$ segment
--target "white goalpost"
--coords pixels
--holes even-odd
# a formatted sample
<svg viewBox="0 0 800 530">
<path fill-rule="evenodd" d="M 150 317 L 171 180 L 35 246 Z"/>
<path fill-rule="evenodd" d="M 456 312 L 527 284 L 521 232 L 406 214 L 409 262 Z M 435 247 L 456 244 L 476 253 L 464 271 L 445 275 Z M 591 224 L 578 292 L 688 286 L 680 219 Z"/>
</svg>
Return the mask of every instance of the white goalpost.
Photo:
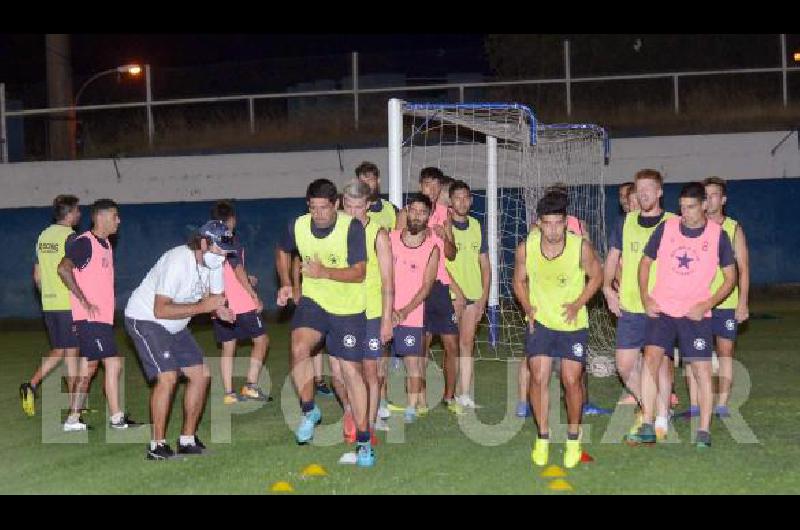
<svg viewBox="0 0 800 530">
<path fill-rule="evenodd" d="M 474 200 L 472 214 L 485 225 L 492 276 L 487 314 L 477 339 L 475 354 L 477 359 L 504 360 L 523 358 L 524 319 L 513 295 L 512 280 L 516 245 L 525 238 L 534 219 L 535 204 L 548 187 L 557 183 L 566 184 L 570 201 L 570 213 L 585 222 L 588 233 L 602 259 L 607 251 L 604 208 L 603 169 L 607 161 L 608 143 L 605 131 L 596 125 L 568 124 L 545 125 L 538 122 L 533 111 L 524 105 L 513 103 L 483 103 L 461 104 L 413 103 L 391 98 L 388 105 L 389 143 L 389 199 L 398 207 L 403 207 L 405 194 L 418 190 L 418 176 L 421 169 L 428 166 L 438 167 L 448 176 L 466 181 L 472 189 Z M 608 353 L 613 352 L 614 327 L 600 295 L 590 304 L 590 345 L 589 368 L 594 375 L 604 376 L 614 374 L 614 364 Z"/>
</svg>

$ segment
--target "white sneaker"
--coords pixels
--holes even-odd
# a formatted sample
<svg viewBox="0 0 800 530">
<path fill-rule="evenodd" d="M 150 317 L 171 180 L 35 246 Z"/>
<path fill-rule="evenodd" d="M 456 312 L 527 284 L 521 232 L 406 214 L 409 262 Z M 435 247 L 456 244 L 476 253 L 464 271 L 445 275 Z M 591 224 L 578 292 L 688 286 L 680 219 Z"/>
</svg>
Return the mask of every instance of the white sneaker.
<svg viewBox="0 0 800 530">
<path fill-rule="evenodd" d="M 87 431 L 87 425 L 79 420 L 74 422 L 65 422 L 63 426 L 63 431 L 66 432 Z"/>
<path fill-rule="evenodd" d="M 378 409 L 377 413 L 378 417 L 382 420 L 386 420 L 390 418 L 391 416 L 391 411 L 387 408 L 389 407 L 382 406 Z"/>
<path fill-rule="evenodd" d="M 476 404 L 472 399 L 472 398 L 467 395 L 463 395 L 456 398 L 457 403 L 461 405 L 463 409 L 464 408 L 478 409 L 483 407 Z"/>
<path fill-rule="evenodd" d="M 348 452 L 343 454 L 340 458 L 338 462 L 340 464 L 351 465 L 356 464 L 357 456 L 355 452 Z"/>
<path fill-rule="evenodd" d="M 380 431 L 388 432 L 390 429 L 389 425 L 388 425 L 384 419 L 380 418 L 378 418 L 375 423 L 375 427 L 374 425 L 375 430 Z"/>
</svg>

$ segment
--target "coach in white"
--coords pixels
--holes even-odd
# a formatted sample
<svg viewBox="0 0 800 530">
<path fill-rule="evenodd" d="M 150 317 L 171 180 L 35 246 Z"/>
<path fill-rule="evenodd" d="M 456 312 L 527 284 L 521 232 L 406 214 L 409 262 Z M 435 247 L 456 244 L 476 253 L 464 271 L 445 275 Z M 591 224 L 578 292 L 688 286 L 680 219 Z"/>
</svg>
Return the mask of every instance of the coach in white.
<svg viewBox="0 0 800 530">
<path fill-rule="evenodd" d="M 152 438 L 147 454 L 149 460 L 163 460 L 176 456 L 165 440 L 167 421 L 180 371 L 188 380 L 184 400 L 184 421 L 177 447 L 178 454 L 202 454 L 206 448 L 195 435 L 198 422 L 204 406 L 210 379 L 201 349 L 187 327 L 192 316 L 204 313 L 213 313 L 222 320 L 233 321 L 233 315 L 225 306 L 223 275 L 223 264 L 227 253 L 234 250 L 232 234 L 221 221 L 209 221 L 192 234 L 187 244 L 175 247 L 163 254 L 131 296 L 125 310 L 125 327 L 135 346 L 148 382 L 153 383 L 150 403 L 152 426 Z"/>
</svg>

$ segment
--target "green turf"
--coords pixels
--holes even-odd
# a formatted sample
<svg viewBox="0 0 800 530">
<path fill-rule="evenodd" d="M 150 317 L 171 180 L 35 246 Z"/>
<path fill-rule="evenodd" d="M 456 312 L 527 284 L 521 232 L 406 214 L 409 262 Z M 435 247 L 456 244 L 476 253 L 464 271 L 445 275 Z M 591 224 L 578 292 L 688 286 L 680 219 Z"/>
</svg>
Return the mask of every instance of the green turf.
<svg viewBox="0 0 800 530">
<path fill-rule="evenodd" d="M 271 326 L 273 345 L 268 365 L 276 401 L 253 412 L 232 417 L 232 443 L 212 443 L 210 404 L 198 432 L 214 454 L 184 461 L 146 462 L 144 442 L 110 444 L 114 431 L 106 438 L 104 403 L 97 380 L 89 403 L 102 410 L 85 418 L 96 429 L 89 433 L 88 443 L 44 443 L 42 414 L 30 419 L 21 412 L 16 389 L 34 368 L 36 356 L 47 347 L 43 331 L 3 331 L 0 422 L 4 427 L 0 443 L 0 493 L 230 493 L 265 494 L 271 483 L 284 479 L 292 483 L 298 493 L 489 493 L 548 494 L 547 483 L 530 464 L 529 455 L 534 429 L 530 419 L 521 426 L 513 416 L 513 403 L 507 407 L 507 363 L 480 362 L 477 368 L 476 401 L 486 406 L 477 412 L 485 433 L 497 441 L 506 433 L 514 436 L 500 444 L 472 441 L 459 427 L 458 421 L 440 406 L 416 424 L 405 427 L 395 423 L 390 442 L 403 434 L 404 443 L 381 443 L 377 448 L 378 466 L 367 470 L 336 464 L 346 445 L 296 446 L 293 435 L 294 420 L 287 425 L 281 408 L 296 409 L 295 399 L 280 401 L 287 370 L 286 325 Z M 653 448 L 629 448 L 619 443 L 601 443 L 610 421 L 608 417 L 590 417 L 584 421 L 591 426 L 591 442 L 583 446 L 597 461 L 569 471 L 566 479 L 578 493 L 800 493 L 800 401 L 797 385 L 800 362 L 796 352 L 800 336 L 800 301 L 774 300 L 767 304 L 755 304 L 752 311 L 776 315 L 778 319 L 752 321 L 740 338 L 738 359 L 746 366 L 753 386 L 740 412 L 758 439 L 758 444 L 736 443 L 720 420 L 712 426 L 713 448 L 701 453 L 689 442 L 690 428 L 685 422 L 677 422 L 678 443 L 661 444 Z M 127 410 L 139 421 L 148 418 L 148 392 L 129 342 L 121 331 L 118 342 L 127 356 L 126 387 Z M 615 380 L 591 378 L 591 399 L 602 406 L 614 407 L 621 389 Z M 339 421 L 341 413 L 332 398 L 321 398 L 324 427 Z M 167 438 L 174 445 L 182 418 L 179 390 Z M 302 479 L 299 472 L 309 463 L 320 463 L 330 474 L 326 477 Z M 208 353 L 214 350 L 210 329 L 199 328 L 196 335 Z M 562 443 L 551 444 L 551 463 L 561 464 Z M 220 389 L 214 382 L 210 399 L 216 404 L 221 400 Z M 681 379 L 677 384 L 679 396 L 686 403 L 685 385 Z M 56 433 L 51 437 L 62 442 L 76 436 Z M 508 425 L 488 427 L 501 422 L 506 413 Z"/>
</svg>

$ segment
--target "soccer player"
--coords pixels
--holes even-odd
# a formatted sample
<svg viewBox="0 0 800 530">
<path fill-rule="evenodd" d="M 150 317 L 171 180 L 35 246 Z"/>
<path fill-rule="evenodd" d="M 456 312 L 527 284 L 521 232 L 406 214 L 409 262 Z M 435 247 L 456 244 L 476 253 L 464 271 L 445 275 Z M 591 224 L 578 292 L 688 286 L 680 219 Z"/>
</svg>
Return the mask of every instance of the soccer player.
<svg viewBox="0 0 800 530">
<path fill-rule="evenodd" d="M 672 354 L 676 340 L 683 360 L 692 364 L 692 372 L 698 386 L 700 420 L 696 438 L 697 448 L 707 448 L 711 446 L 710 428 L 713 395 L 712 391 L 711 356 L 713 332 L 711 310 L 728 297 L 736 281 L 735 259 L 729 237 L 719 224 L 707 220 L 706 213 L 707 205 L 705 187 L 700 183 L 695 182 L 684 185 L 679 196 L 681 216 L 667 219 L 653 233 L 644 249 L 638 272 L 640 293 L 647 316 L 644 358 L 642 374 L 642 403 L 644 422 L 635 435 L 625 436 L 628 445 L 651 444 L 657 442 L 653 424 L 658 386 L 656 377 L 665 354 Z M 721 267 L 724 280 L 720 287 L 712 291 L 713 278 Z M 650 291 L 651 265 L 656 263 L 655 280 Z"/>
<path fill-rule="evenodd" d="M 459 330 L 459 373 L 460 393 L 455 399 L 461 407 L 477 408 L 472 395 L 473 362 L 473 349 L 476 332 L 486 308 L 489 294 L 491 271 L 486 238 L 480 222 L 469 214 L 472 204 L 471 190 L 467 183 L 461 180 L 455 180 L 449 188 L 450 201 L 452 210 L 452 228 L 457 251 L 455 260 L 446 262 L 447 271 L 463 293 L 455 308 Z"/>
<path fill-rule="evenodd" d="M 120 406 L 119 379 L 122 368 L 122 360 L 118 353 L 113 330 L 115 304 L 113 250 L 108 237 L 117 233 L 120 222 L 117 204 L 109 199 L 101 199 L 94 202 L 91 207 L 92 228 L 78 236 L 68 245 L 64 256 L 58 266 L 58 274 L 71 293 L 70 302 L 73 320 L 75 324 L 82 361 L 77 393 L 80 399 L 87 395 L 90 382 L 102 359 L 105 373 L 105 391 L 111 415 L 110 426 L 116 429 L 125 429 L 137 423 L 125 416 Z M 79 421 L 79 412 L 74 407 L 64 425 L 64 432 L 86 430 L 86 425 Z"/>
<path fill-rule="evenodd" d="M 410 196 L 403 211 L 404 228 L 390 232 L 391 250 L 394 261 L 394 274 L 393 349 L 395 355 L 404 359 L 407 375 L 407 386 L 408 400 L 404 415 L 404 421 L 409 424 L 416 419 L 418 405 L 423 397 L 425 373 L 423 360 L 426 354 L 426 349 L 424 344 L 425 320 L 427 316 L 423 302 L 430 294 L 434 286 L 439 266 L 439 244 L 427 229 L 433 204 L 427 196 L 421 193 Z"/>
<path fill-rule="evenodd" d="M 526 329 L 525 348 L 530 374 L 530 397 L 538 430 L 538 435 L 531 454 L 532 462 L 539 467 L 547 464 L 549 456 L 549 388 L 552 360 L 558 358 L 561 363 L 561 378 L 566 394 L 568 425 L 568 436 L 563 463 L 566 468 L 575 467 L 581 460 L 580 426 L 584 393 L 581 382 L 588 352 L 588 313 L 586 305 L 602 284 L 602 267 L 589 240 L 567 231 L 567 201 L 565 195 L 552 193 L 544 196 L 537 204 L 538 230 L 531 230 L 527 238 L 517 246 L 513 285 L 515 294 L 525 313 L 528 324 Z"/>
<path fill-rule="evenodd" d="M 425 323 L 425 364 L 433 335 L 440 335 L 444 349 L 444 364 L 445 387 L 443 399 L 450 411 L 456 414 L 463 414 L 462 406 L 454 400 L 456 387 L 458 351 L 458 328 L 455 310 L 450 294 L 451 289 L 458 297 L 461 293 L 446 270 L 445 261 L 456 259 L 457 251 L 454 240 L 448 207 L 437 203 L 441 194 L 442 183 L 445 179 L 441 169 L 434 167 L 426 167 L 421 170 L 419 180 L 421 193 L 428 197 L 433 208 L 428 219 L 428 227 L 431 231 L 433 239 L 439 248 L 439 258 L 437 277 L 429 295 L 424 301 Z M 398 217 L 397 227 L 400 231 L 406 227 L 408 209 L 404 209 Z M 423 393 L 419 414 L 423 415 L 428 412 Z"/>
<path fill-rule="evenodd" d="M 518 417 L 526 417 L 530 415 L 530 410 L 528 400 L 528 392 L 530 376 L 527 363 L 521 363 L 518 371 L 519 399 L 516 413 Z M 582 386 L 584 394 L 583 415 L 606 415 L 612 412 L 593 404 L 589 401 L 588 382 L 588 371 L 583 372 Z M 567 230 L 574 234 L 582 237 L 591 241 L 590 235 L 585 221 L 572 215 L 567 214 Z M 568 206 L 570 202 L 567 184 L 560 182 L 545 188 L 545 196 L 554 194 L 563 196 Z M 538 218 L 531 229 L 539 229 Z M 561 362 L 557 359 L 556 363 Z"/>
<path fill-rule="evenodd" d="M 75 236 L 74 228 L 80 220 L 79 199 L 71 195 L 58 195 L 53 202 L 53 223 L 40 234 L 37 241 L 33 278 L 40 293 L 44 319 L 51 347 L 49 355 L 37 369 L 29 381 L 20 385 L 20 394 L 23 411 L 30 416 L 35 416 L 35 392 L 42 380 L 64 359 L 67 367 L 67 382 L 71 399 L 75 398 L 78 373 L 78 339 L 74 330 L 70 303 L 69 290 L 58 275 L 57 268 L 65 253 L 66 246 Z"/>
<path fill-rule="evenodd" d="M 215 339 L 218 343 L 222 344 L 221 373 L 224 390 L 223 403 L 229 405 L 248 400 L 265 401 L 271 400 L 258 385 L 258 377 L 266 358 L 269 346 L 269 340 L 262 318 L 263 304 L 254 289 L 255 277 L 248 275 L 244 266 L 245 250 L 236 237 L 235 232 L 237 217 L 233 204 L 226 200 L 220 200 L 212 207 L 210 219 L 222 222 L 234 236 L 235 252 L 229 253 L 223 266 L 225 293 L 228 305 L 235 316 L 235 321 L 231 324 L 220 319 L 212 319 Z M 241 389 L 239 395 L 234 392 L 232 383 L 233 361 L 236 353 L 237 341 L 251 339 L 253 344 L 246 383 Z"/>
<path fill-rule="evenodd" d="M 645 344 L 645 331 L 647 316 L 640 295 L 638 280 L 638 267 L 644 247 L 652 234 L 661 223 L 673 215 L 662 209 L 660 205 L 663 192 L 663 178 L 659 172 L 651 169 L 642 169 L 636 173 L 631 194 L 637 195 L 640 208 L 629 213 L 620 221 L 611 233 L 604 271 L 604 284 L 603 291 L 610 311 L 618 317 L 616 339 L 616 358 L 617 370 L 626 389 L 630 392 L 631 398 L 622 403 L 641 404 L 641 351 Z M 660 395 L 658 416 L 655 424 L 657 436 L 661 439 L 665 438 L 668 430 L 669 410 L 669 392 L 671 377 L 671 366 L 667 359 L 659 369 L 659 389 L 667 395 Z M 613 281 L 622 262 L 622 272 L 618 291 L 613 288 Z M 635 433 L 641 425 L 642 417 L 639 412 L 630 433 Z M 655 280 L 654 274 L 650 280 L 652 284 Z"/>
<path fill-rule="evenodd" d="M 720 177 L 708 177 L 704 182 L 708 206 L 707 215 L 708 219 L 720 225 L 732 241 L 738 276 L 738 283 L 733 289 L 730 295 L 712 310 L 712 327 L 715 340 L 715 347 L 719 362 L 718 382 L 718 401 L 713 413 L 719 417 L 729 417 L 728 402 L 732 385 L 733 371 L 733 357 L 738 325 L 749 318 L 748 300 L 749 296 L 749 255 L 744 231 L 739 223 L 725 214 L 725 207 L 727 203 L 726 182 Z M 692 368 L 689 364 L 685 369 L 690 391 L 690 408 L 682 416 L 688 418 L 697 416 L 699 412 L 697 404 L 697 386 L 692 375 Z M 712 292 L 723 282 L 723 275 L 718 271 L 712 286 Z"/>
<path fill-rule="evenodd" d="M 368 390 L 369 412 L 368 417 L 371 432 L 376 428 L 380 398 L 380 390 L 385 380 L 385 366 L 384 349 L 392 339 L 393 333 L 392 318 L 394 298 L 393 260 L 388 233 L 375 219 L 368 216 L 370 189 L 363 181 L 355 180 L 348 183 L 343 189 L 342 200 L 345 213 L 364 224 L 365 230 L 367 257 L 366 274 L 364 285 L 366 292 L 366 319 L 365 356 L 363 362 L 363 371 Z"/>
<path fill-rule="evenodd" d="M 450 208 L 451 204 L 450 194 L 449 191 L 452 185 L 455 181 L 455 179 L 447 175 L 443 175 L 441 182 L 441 191 L 439 197 L 437 201 L 437 205 L 441 205 L 446 208 Z"/>
<path fill-rule="evenodd" d="M 364 227 L 360 222 L 336 210 L 337 189 L 328 179 L 317 179 L 308 186 L 306 197 L 310 212 L 291 221 L 285 236 L 279 244 L 279 274 L 281 282 L 277 303 L 282 307 L 292 295 L 292 289 L 289 266 L 291 253 L 297 249 L 303 261 L 302 297 L 292 320 L 292 375 L 300 397 L 303 416 L 296 432 L 297 443 L 307 443 L 313 438 L 315 426 L 321 421 L 321 412 L 314 402 L 313 379 L 313 366 L 309 358 L 315 346 L 325 338 L 328 353 L 341 361 L 343 376 L 357 426 L 357 464 L 365 468 L 375 464 L 375 455 L 371 445 L 367 414 L 367 391 L 361 371 L 361 364 L 364 354 L 365 314 L 366 299 L 363 284 L 366 272 L 366 251 Z"/>
<path fill-rule="evenodd" d="M 165 438 L 168 420 L 179 372 L 188 379 L 183 402 L 184 419 L 176 451 L 181 455 L 196 455 L 205 453 L 206 447 L 195 434 L 206 399 L 210 378 L 201 348 L 187 327 L 192 317 L 204 313 L 210 313 L 231 323 L 235 320 L 233 312 L 225 306 L 223 266 L 227 253 L 236 251 L 231 231 L 220 221 L 210 220 L 192 234 L 187 243 L 170 249 L 162 255 L 131 295 L 125 309 L 125 328 L 134 344 L 147 381 L 152 384 L 150 407 L 152 426 L 152 437 L 147 452 L 147 460 L 165 460 L 176 456 Z"/>
<path fill-rule="evenodd" d="M 373 162 L 365 161 L 355 168 L 355 176 L 367 185 L 370 190 L 368 216 L 380 226 L 389 231 L 393 230 L 396 224 L 398 211 L 397 207 L 389 201 L 380 197 L 380 172 L 378 167 Z"/>
<path fill-rule="evenodd" d="M 622 212 L 626 214 L 632 211 L 638 210 L 640 207 L 637 196 L 635 192 L 635 182 L 626 182 L 619 186 L 619 201 Z"/>
</svg>

